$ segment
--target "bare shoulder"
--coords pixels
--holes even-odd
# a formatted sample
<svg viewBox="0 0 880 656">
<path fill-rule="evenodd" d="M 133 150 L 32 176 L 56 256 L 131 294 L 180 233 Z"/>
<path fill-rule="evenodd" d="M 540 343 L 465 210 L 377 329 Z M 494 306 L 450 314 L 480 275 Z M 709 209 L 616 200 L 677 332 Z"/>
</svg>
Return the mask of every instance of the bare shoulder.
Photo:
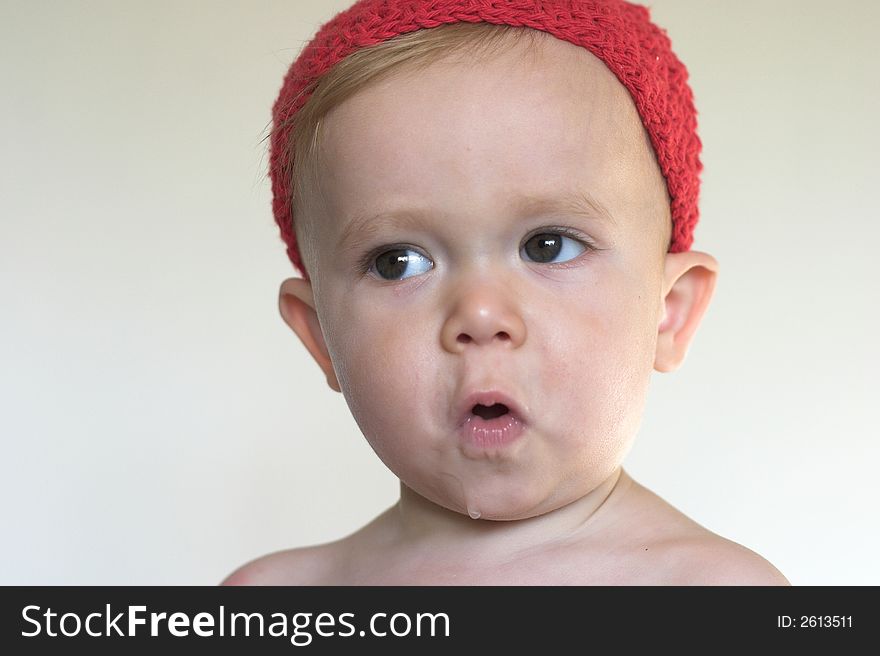
<svg viewBox="0 0 880 656">
<path fill-rule="evenodd" d="M 679 585 L 692 585 L 769 586 L 787 586 L 791 585 L 785 576 L 767 560 L 757 553 L 738 543 L 706 531 L 707 535 L 682 541 L 674 546 L 676 566 L 674 570 L 676 576 L 672 583 Z"/>
<path fill-rule="evenodd" d="M 301 585 L 347 585 L 356 579 L 357 562 L 362 554 L 380 552 L 387 542 L 380 528 L 382 519 L 393 512 L 393 506 L 354 533 L 331 542 L 273 552 L 246 563 L 227 576 L 219 585 L 255 586 L 280 585 L 290 586 Z"/>
<path fill-rule="evenodd" d="M 322 585 L 328 580 L 336 562 L 337 543 L 327 543 L 318 545 L 289 549 L 270 553 L 245 563 L 230 574 L 219 584 L 222 586 L 261 586 L 284 585 Z"/>
<path fill-rule="evenodd" d="M 647 570 L 651 580 L 666 585 L 719 585 L 786 586 L 791 584 L 781 572 L 762 556 L 742 545 L 714 533 L 693 520 L 647 488 L 627 477 L 626 482 L 626 508 L 619 524 L 627 529 L 626 536 L 629 544 L 639 545 L 637 551 L 648 560 L 638 560 L 649 563 Z"/>
</svg>

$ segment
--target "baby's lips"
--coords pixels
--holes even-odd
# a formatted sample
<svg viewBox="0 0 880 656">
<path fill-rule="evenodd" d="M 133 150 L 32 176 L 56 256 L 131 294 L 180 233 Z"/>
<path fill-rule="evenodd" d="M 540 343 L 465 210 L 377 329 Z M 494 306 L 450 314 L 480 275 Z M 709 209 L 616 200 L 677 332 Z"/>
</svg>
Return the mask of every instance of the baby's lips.
<svg viewBox="0 0 880 656">
<path fill-rule="evenodd" d="M 530 416 L 525 406 L 518 401 L 510 394 L 497 388 L 492 388 L 487 390 L 473 391 L 466 394 L 456 406 L 456 426 L 460 427 L 473 415 L 472 411 L 475 405 L 480 404 L 488 407 L 497 403 L 506 406 L 509 412 L 524 424 L 530 424 Z"/>
</svg>

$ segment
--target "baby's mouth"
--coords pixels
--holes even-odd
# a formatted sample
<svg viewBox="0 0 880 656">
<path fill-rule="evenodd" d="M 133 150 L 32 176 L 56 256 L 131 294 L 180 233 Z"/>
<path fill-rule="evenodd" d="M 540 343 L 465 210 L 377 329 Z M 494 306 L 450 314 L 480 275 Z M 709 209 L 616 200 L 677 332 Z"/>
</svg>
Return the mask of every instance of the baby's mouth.
<svg viewBox="0 0 880 656">
<path fill-rule="evenodd" d="M 485 398 L 486 403 L 476 403 L 472 405 L 458 431 L 465 456 L 480 458 L 490 453 L 498 457 L 502 450 L 517 440 L 525 432 L 525 423 L 519 418 L 516 406 L 498 402 L 491 398 Z"/>
<path fill-rule="evenodd" d="M 456 414 L 453 419 L 456 426 L 461 427 L 472 424 L 486 428 L 489 423 L 498 423 L 505 424 L 514 419 L 523 424 L 529 424 L 530 412 L 512 394 L 496 389 L 491 389 L 475 391 L 464 395 L 455 408 Z"/>
<path fill-rule="evenodd" d="M 479 416 L 484 419 L 488 420 L 493 419 L 508 413 L 509 411 L 508 407 L 501 403 L 496 403 L 490 406 L 483 405 L 478 403 L 472 407 L 472 414 Z"/>
</svg>

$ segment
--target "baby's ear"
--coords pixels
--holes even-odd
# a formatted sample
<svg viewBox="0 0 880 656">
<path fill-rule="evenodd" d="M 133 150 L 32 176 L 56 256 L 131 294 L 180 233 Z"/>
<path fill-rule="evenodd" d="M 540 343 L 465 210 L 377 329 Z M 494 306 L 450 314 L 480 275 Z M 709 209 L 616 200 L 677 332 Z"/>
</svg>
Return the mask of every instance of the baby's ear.
<svg viewBox="0 0 880 656">
<path fill-rule="evenodd" d="M 713 256 L 697 251 L 666 254 L 661 304 L 662 316 L 659 325 L 654 367 L 658 372 L 671 372 L 678 368 L 684 360 L 693 336 L 709 304 L 714 290 L 719 265 Z"/>
<path fill-rule="evenodd" d="M 337 392 L 341 391 L 323 335 L 316 311 L 312 286 L 310 282 L 300 278 L 289 278 L 282 282 L 279 293 L 279 311 L 286 324 L 294 331 L 323 371 L 326 377 L 328 385 Z"/>
</svg>

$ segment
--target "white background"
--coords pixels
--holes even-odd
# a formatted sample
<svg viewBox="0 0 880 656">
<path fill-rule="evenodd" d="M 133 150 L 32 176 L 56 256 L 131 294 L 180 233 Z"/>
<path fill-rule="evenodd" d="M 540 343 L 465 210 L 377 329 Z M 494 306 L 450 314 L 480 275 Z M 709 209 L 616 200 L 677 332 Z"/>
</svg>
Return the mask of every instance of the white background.
<svg viewBox="0 0 880 656">
<path fill-rule="evenodd" d="M 277 314 L 277 290 L 282 279 L 294 275 L 272 217 L 266 149 L 271 107 L 286 69 L 317 29 L 349 1 L 225 2 L 152 0 L 136 2 L 1 2 L 0 9 L 0 436 L 2 440 L 0 584 L 215 584 L 243 562 L 271 551 L 336 539 L 353 531 L 396 500 L 397 482 L 364 441 L 341 395 L 332 392 L 305 349 Z M 796 584 L 880 584 L 878 503 L 880 488 L 876 378 L 880 329 L 875 249 L 880 241 L 877 45 L 880 5 L 874 2 L 842 2 L 655 0 L 652 14 L 690 70 L 704 146 L 701 212 L 694 248 L 712 253 L 722 265 L 715 297 L 682 370 L 655 375 L 641 433 L 625 465 L 633 476 L 704 526 L 763 554 Z"/>
</svg>

